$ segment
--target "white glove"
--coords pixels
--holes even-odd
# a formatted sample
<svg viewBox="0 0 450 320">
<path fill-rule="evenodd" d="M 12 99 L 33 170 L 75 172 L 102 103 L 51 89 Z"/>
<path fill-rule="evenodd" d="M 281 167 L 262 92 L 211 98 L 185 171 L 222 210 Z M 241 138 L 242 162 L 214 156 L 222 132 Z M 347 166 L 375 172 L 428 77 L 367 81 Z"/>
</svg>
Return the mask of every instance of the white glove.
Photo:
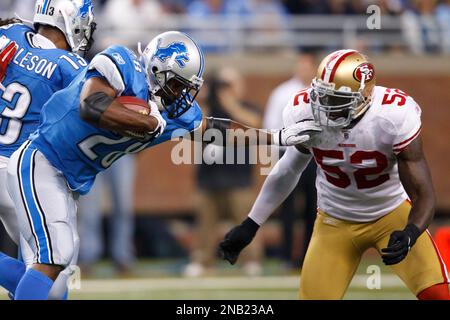
<svg viewBox="0 0 450 320">
<path fill-rule="evenodd" d="M 149 116 L 155 117 L 158 122 L 158 126 L 157 126 L 154 131 L 148 133 L 151 135 L 155 138 L 157 138 L 162 135 L 165 129 L 167 124 L 165 120 L 160 113 L 160 112 L 156 103 L 150 100 L 149 101 L 150 112 Z"/>
<path fill-rule="evenodd" d="M 306 121 L 299 122 L 286 128 L 279 130 L 275 131 L 272 135 L 272 140 L 274 145 L 285 146 L 292 146 L 306 143 L 315 135 L 322 131 L 321 127 L 314 122 L 314 120 L 304 120 Z"/>
</svg>

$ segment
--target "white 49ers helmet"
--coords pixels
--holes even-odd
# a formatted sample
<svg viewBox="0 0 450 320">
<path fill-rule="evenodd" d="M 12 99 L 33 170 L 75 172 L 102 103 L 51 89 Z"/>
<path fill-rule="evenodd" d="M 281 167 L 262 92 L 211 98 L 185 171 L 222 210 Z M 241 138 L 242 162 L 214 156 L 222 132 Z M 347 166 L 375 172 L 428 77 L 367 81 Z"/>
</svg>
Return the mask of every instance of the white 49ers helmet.
<svg viewBox="0 0 450 320">
<path fill-rule="evenodd" d="M 328 55 L 321 63 L 318 69 L 316 77 L 312 82 L 312 88 L 310 96 L 311 100 L 311 105 L 315 121 L 321 126 L 332 127 L 346 127 L 355 119 L 361 116 L 367 110 L 370 105 L 372 92 L 376 81 L 375 71 L 373 65 L 368 61 L 367 57 L 355 50 L 339 50 Z"/>
</svg>

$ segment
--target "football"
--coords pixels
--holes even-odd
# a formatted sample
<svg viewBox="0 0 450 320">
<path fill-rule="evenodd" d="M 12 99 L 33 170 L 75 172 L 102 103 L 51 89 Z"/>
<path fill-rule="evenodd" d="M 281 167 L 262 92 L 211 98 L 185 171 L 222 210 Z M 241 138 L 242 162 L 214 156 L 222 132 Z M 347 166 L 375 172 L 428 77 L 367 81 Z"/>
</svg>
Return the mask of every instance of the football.
<svg viewBox="0 0 450 320">
<path fill-rule="evenodd" d="M 121 96 L 116 99 L 116 100 L 129 110 L 134 111 L 140 113 L 144 115 L 149 115 L 150 111 L 150 108 L 148 104 L 145 100 L 136 97 L 130 96 Z"/>
<path fill-rule="evenodd" d="M 143 115 L 149 115 L 150 113 L 150 108 L 148 104 L 145 100 L 136 97 L 130 96 L 121 96 L 116 99 L 116 101 L 122 104 L 126 109 L 139 113 Z M 144 139 L 146 136 L 146 134 L 141 133 L 129 130 L 125 130 L 127 131 L 122 132 L 123 135 L 134 138 L 140 139 Z"/>
</svg>

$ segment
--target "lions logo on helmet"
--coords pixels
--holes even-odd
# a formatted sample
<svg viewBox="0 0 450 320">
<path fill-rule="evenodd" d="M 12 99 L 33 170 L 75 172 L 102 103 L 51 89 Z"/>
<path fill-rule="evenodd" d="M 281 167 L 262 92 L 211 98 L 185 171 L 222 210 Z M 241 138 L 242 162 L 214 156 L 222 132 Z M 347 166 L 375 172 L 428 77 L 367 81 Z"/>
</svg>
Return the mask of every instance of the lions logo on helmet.
<svg viewBox="0 0 450 320">
<path fill-rule="evenodd" d="M 38 25 L 46 25 L 58 28 L 64 35 L 72 51 L 83 55 L 89 50 L 93 42 L 92 36 L 96 28 L 96 24 L 94 21 L 93 5 L 91 0 L 38 0 L 36 3 L 36 8 L 33 22 L 36 29 Z"/>
<path fill-rule="evenodd" d="M 187 48 L 185 44 L 181 42 L 175 42 L 166 47 L 160 47 L 162 39 L 159 39 L 158 42 L 157 49 L 152 59 L 156 58 L 163 62 L 170 58 L 174 57 L 175 62 L 182 68 L 184 67 L 189 60 L 189 53 L 187 52 Z"/>
<path fill-rule="evenodd" d="M 170 31 L 161 34 L 154 38 L 140 54 L 146 69 L 147 77 L 149 84 L 149 89 L 153 98 L 161 108 L 167 110 L 169 118 L 175 118 L 179 117 L 187 111 L 191 106 L 203 83 L 204 61 L 204 57 L 202 51 L 193 39 L 186 34 L 176 31 Z"/>
<path fill-rule="evenodd" d="M 75 5 L 78 9 L 79 7 L 78 14 L 78 15 L 84 18 L 86 18 L 92 6 L 92 4 L 91 0 L 74 0 Z"/>
</svg>

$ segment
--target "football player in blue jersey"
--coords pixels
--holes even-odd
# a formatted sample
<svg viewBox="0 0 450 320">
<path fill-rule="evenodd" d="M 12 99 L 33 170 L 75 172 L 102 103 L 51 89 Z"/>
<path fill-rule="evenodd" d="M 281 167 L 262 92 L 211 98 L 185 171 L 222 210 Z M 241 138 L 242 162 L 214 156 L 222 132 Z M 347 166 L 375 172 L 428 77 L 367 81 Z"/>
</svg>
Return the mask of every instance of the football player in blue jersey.
<svg viewBox="0 0 450 320">
<path fill-rule="evenodd" d="M 21 249 L 25 251 L 29 249 L 26 241 L 21 241 L 13 202 L 10 198 L 6 187 L 7 173 L 7 164 L 10 157 L 38 126 L 42 106 L 51 96 L 55 92 L 67 86 L 87 65 L 86 61 L 80 56 L 89 50 L 93 40 L 92 35 L 95 29 L 93 7 L 90 0 L 79 1 L 71 0 L 37 0 L 33 27 L 28 26 L 17 19 L 0 20 L 0 27 L 0 212 L 0 217 L 9 235 L 17 244 L 21 243 Z M 25 264 L 0 252 L 0 284 L 13 295 L 20 279 L 25 271 Z"/>
<path fill-rule="evenodd" d="M 37 130 L 12 156 L 8 165 L 8 189 L 15 203 L 21 235 L 31 249 L 24 258 L 32 264 L 18 283 L 15 299 L 47 299 L 54 281 L 62 271 L 76 261 L 78 237 L 76 226 L 76 197 L 88 193 L 97 174 L 111 166 L 113 162 L 126 154 L 135 153 L 158 144 L 199 130 L 203 131 L 212 128 L 225 132 L 229 129 L 248 129 L 243 125 L 228 119 L 204 118 L 195 98 L 203 83 L 204 57 L 199 47 L 188 35 L 174 31 L 161 34 L 152 40 L 139 57 L 124 46 L 112 46 L 95 56 L 88 67 L 66 88 L 54 94 L 44 106 L 41 113 L 41 122 Z M 293 145 L 308 141 L 311 134 L 321 130 L 312 119 L 274 132 L 259 131 L 260 135 L 266 137 L 257 143 L 285 145 Z M 125 108 L 120 101 L 119 96 L 132 96 L 148 102 L 151 111 L 146 115 Z"/>
</svg>

